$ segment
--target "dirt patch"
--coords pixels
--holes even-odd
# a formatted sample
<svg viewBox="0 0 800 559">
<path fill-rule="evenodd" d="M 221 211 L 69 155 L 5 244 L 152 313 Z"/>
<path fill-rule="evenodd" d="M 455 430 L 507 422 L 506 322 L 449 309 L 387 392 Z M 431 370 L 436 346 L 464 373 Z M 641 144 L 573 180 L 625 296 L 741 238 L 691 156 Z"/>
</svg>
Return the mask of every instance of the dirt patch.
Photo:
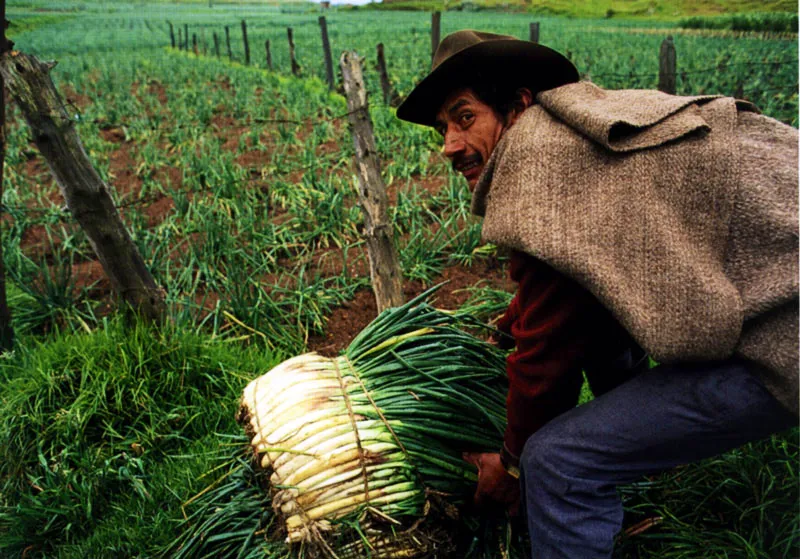
<svg viewBox="0 0 800 559">
<path fill-rule="evenodd" d="M 64 241 L 59 237 L 49 237 L 47 229 L 44 225 L 35 225 L 26 228 L 20 240 L 20 247 L 25 254 L 35 260 L 47 255 L 51 255 Z"/>
<path fill-rule="evenodd" d="M 96 299 L 100 299 L 111 295 L 111 284 L 99 261 L 93 260 L 74 264 L 72 268 L 72 276 L 75 286 L 75 291 L 78 295 L 82 289 L 86 288 L 90 297 Z"/>
<path fill-rule="evenodd" d="M 316 150 L 317 154 L 321 156 L 338 154 L 341 150 L 341 141 L 334 139 L 325 142 L 316 146 Z"/>
<path fill-rule="evenodd" d="M 167 91 L 164 85 L 152 79 L 148 84 L 147 91 L 149 95 L 157 97 L 159 104 L 163 106 L 167 104 L 168 100 Z"/>
<path fill-rule="evenodd" d="M 126 135 L 124 131 L 121 127 L 111 127 L 113 128 L 101 129 L 100 131 L 100 135 L 104 141 L 111 143 L 119 144 L 123 143 L 127 141 Z"/>
<path fill-rule="evenodd" d="M 180 168 L 172 166 L 167 166 L 158 169 L 155 173 L 154 176 L 155 181 L 162 185 L 171 187 L 173 189 L 177 190 L 181 188 L 183 183 L 183 176 L 182 171 Z"/>
<path fill-rule="evenodd" d="M 111 152 L 109 164 L 109 169 L 111 177 L 109 181 L 120 198 L 128 198 L 138 194 L 141 188 L 142 181 L 136 174 L 136 162 L 129 148 L 126 146 Z"/>
<path fill-rule="evenodd" d="M 166 218 L 174 209 L 174 204 L 172 198 L 164 196 L 157 199 L 156 201 L 144 208 L 143 212 L 146 217 L 147 228 L 151 228 L 156 226 L 163 222 Z"/>
<path fill-rule="evenodd" d="M 328 356 L 335 356 L 349 345 L 353 338 L 367 326 L 377 315 L 377 307 L 372 289 L 365 289 L 357 292 L 354 298 L 334 310 L 329 317 L 324 335 L 309 337 L 308 350 Z M 471 295 L 467 288 L 480 284 L 512 292 L 516 286 L 508 277 L 506 269 L 495 259 L 485 259 L 468 268 L 459 266 L 447 267 L 435 283 L 446 282 L 434 295 L 433 304 L 438 308 L 453 310 L 464 304 Z M 407 300 L 419 295 L 428 287 L 419 282 L 410 282 L 404 286 L 404 294 Z"/>
<path fill-rule="evenodd" d="M 237 164 L 241 165 L 243 167 L 251 169 L 259 169 L 264 166 L 268 159 L 268 153 L 261 151 L 248 151 L 238 156 L 235 160 Z"/>
<path fill-rule="evenodd" d="M 387 187 L 387 195 L 391 206 L 398 206 L 398 195 L 400 191 L 408 192 L 415 188 L 426 193 L 428 197 L 432 198 L 438 196 L 447 183 L 447 178 L 440 176 L 432 176 L 419 179 L 412 183 L 408 184 L 401 182 L 395 182 Z"/>
<path fill-rule="evenodd" d="M 238 152 L 239 145 L 241 136 L 248 131 L 248 127 L 240 125 L 236 119 L 227 115 L 217 114 L 212 117 L 211 121 L 211 125 L 214 130 L 213 135 L 222 141 L 222 150 L 233 152 Z M 247 145 L 251 143 L 250 138 L 246 138 Z"/>
<path fill-rule="evenodd" d="M 72 85 L 67 84 L 60 86 L 61 92 L 66 101 L 66 105 L 75 107 L 79 110 L 82 110 L 88 107 L 92 104 L 92 99 L 88 96 L 77 92 Z"/>
</svg>

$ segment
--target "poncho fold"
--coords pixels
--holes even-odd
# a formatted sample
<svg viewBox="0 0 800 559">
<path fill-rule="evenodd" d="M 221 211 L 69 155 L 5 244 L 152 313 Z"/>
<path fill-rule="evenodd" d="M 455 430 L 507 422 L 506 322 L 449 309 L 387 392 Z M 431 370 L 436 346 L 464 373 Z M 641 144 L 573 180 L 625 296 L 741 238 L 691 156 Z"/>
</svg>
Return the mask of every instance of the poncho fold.
<svg viewBox="0 0 800 559">
<path fill-rule="evenodd" d="M 678 97 L 655 91 L 602 89 L 588 82 L 580 82 L 538 94 L 537 104 L 527 109 L 494 149 L 473 194 L 473 212 L 484 217 L 483 240 L 529 253 L 582 284 L 604 305 L 655 360 L 664 363 L 721 359 L 737 355 L 754 361 L 768 389 L 788 408 L 797 412 L 798 342 L 798 137 L 796 129 L 756 113 L 753 105 L 720 96 Z"/>
</svg>

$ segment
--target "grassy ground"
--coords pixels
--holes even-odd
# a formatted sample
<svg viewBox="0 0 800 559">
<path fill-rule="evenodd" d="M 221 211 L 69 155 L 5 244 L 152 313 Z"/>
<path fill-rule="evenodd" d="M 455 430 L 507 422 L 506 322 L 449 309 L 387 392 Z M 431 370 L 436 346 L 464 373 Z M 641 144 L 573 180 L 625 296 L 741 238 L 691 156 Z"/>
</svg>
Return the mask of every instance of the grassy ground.
<svg viewBox="0 0 800 559">
<path fill-rule="evenodd" d="M 259 487 L 235 459 L 243 445 L 233 417 L 241 387 L 280 359 L 312 348 L 335 352 L 374 315 L 367 280 L 343 99 L 325 88 L 316 13 L 259 5 L 209 8 L 206 2 L 183 5 L 34 1 L 10 9 L 11 31 L 19 48 L 60 62 L 52 75 L 67 98 L 68 113 L 157 280 L 167 290 L 172 326 L 159 331 L 125 324 L 116 313 L 110 289 L 86 239 L 69 215 L 17 109 L 10 107 L 1 232 L 18 342 L 15 353 L 0 360 L 0 557 L 156 557 L 182 534 L 184 518 L 204 511 L 231 515 L 202 541 L 214 543 L 233 532 L 245 554 L 286 557 L 285 547 L 265 541 L 271 516 L 252 513 L 265 508 Z M 624 491 L 631 523 L 661 516 L 662 523 L 622 542 L 619 557 L 792 557 L 797 555 L 797 433 L 793 433 L 643 482 Z M 446 278 L 451 281 L 443 305 L 455 309 L 472 294 L 488 320 L 509 301 L 502 256 L 479 242 L 480 223 L 470 217 L 467 189 L 438 153 L 438 141 L 429 130 L 399 122 L 379 100 L 376 71 L 369 64 L 366 79 L 406 282 L 409 293 Z M 797 66 L 794 40 L 678 35 L 681 93 L 733 93 L 738 86 L 770 116 L 797 123 Z M 675 31 L 672 23 L 542 18 L 542 39 L 570 55 L 585 76 L 609 87 L 653 87 L 657 78 L 656 56 L 662 36 Z M 430 63 L 428 14 L 331 10 L 327 20 L 335 51 L 352 47 L 367 55 L 379 41 L 386 41 L 390 75 L 400 94 L 408 91 Z M 232 61 L 170 50 L 166 18 L 211 43 L 212 34 L 232 28 Z M 473 26 L 524 37 L 530 19 L 527 15 L 451 12 L 442 17 L 445 32 Z M 471 557 L 498 557 L 502 538 L 478 522 Z M 293 25 L 302 78 L 289 77 L 285 30 Z M 238 24 L 247 19 L 255 63 L 245 68 Z M 265 39 L 272 40 L 275 71 L 265 72 L 261 48 Z M 232 492 L 209 501 L 194 497 L 209 486 L 226 487 Z"/>
<path fill-rule="evenodd" d="M 497 8 L 502 9 L 513 9 L 547 15 L 557 15 L 573 17 L 587 17 L 657 19 L 673 19 L 688 16 L 709 16 L 749 12 L 797 12 L 797 3 L 786 0 L 773 0 L 764 2 L 753 0 L 602 0 L 587 2 L 572 2 L 567 0 L 383 0 L 381 7 L 389 9 L 401 7 L 428 10 Z"/>
</svg>

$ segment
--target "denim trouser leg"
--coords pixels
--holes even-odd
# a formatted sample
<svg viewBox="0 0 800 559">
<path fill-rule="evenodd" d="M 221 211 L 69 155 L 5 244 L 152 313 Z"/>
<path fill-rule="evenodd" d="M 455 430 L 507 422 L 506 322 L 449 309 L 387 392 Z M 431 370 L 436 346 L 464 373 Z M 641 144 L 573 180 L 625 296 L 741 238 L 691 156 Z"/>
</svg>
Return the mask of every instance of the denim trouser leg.
<svg viewBox="0 0 800 559">
<path fill-rule="evenodd" d="M 641 476 L 712 456 L 795 425 L 796 418 L 783 409 L 742 361 L 730 361 L 674 366 L 660 366 L 637 376 L 600 397 L 553 420 L 527 440 L 521 459 L 523 495 L 531 541 L 533 559 L 611 557 L 615 535 L 621 530 L 623 511 L 615 486 L 639 480 Z"/>
</svg>

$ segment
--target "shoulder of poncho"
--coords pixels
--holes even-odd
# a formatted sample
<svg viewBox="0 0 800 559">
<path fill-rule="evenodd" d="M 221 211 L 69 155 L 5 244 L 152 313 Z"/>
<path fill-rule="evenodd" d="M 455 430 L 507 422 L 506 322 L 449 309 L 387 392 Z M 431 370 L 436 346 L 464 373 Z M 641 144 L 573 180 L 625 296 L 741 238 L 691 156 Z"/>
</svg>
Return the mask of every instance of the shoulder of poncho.
<svg viewBox="0 0 800 559">
<path fill-rule="evenodd" d="M 699 108 L 709 103 L 723 102 L 733 110 L 758 110 L 747 102 L 741 101 L 733 103 L 731 99 L 718 95 L 684 96 L 671 95 L 655 90 L 609 90 L 601 88 L 590 82 L 579 82 L 539 93 L 536 98 L 540 106 L 554 118 L 567 125 L 577 133 L 613 152 L 625 152 L 651 148 L 674 141 L 690 134 L 710 130 L 711 124 L 705 120 Z"/>
</svg>

